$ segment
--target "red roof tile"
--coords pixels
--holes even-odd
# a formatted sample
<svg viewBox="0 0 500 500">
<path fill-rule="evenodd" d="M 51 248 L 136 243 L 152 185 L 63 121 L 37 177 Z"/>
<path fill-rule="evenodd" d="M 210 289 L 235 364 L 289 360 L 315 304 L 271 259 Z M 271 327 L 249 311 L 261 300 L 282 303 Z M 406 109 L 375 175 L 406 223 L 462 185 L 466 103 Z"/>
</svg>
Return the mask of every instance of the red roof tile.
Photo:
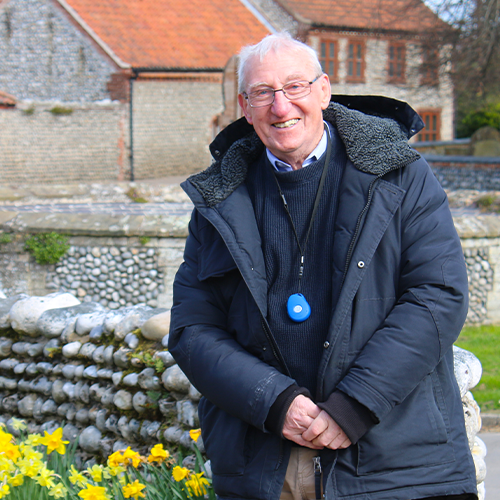
<svg viewBox="0 0 500 500">
<path fill-rule="evenodd" d="M 16 98 L 11 95 L 5 92 L 1 91 L 0 92 L 0 106 L 15 106 L 16 104 Z"/>
<path fill-rule="evenodd" d="M 296 14 L 315 25 L 329 27 L 336 27 L 358 29 L 407 31 L 420 33 L 449 27 L 442 21 L 420 0 L 311 0 L 307 1 L 299 0 L 278 0 L 281 5 L 292 14 Z"/>
<path fill-rule="evenodd" d="M 135 67 L 160 68 L 223 68 L 231 56 L 238 52 L 243 45 L 257 42 L 269 32 L 243 4 L 240 0 L 65 0 L 97 35 L 123 61 Z"/>
</svg>

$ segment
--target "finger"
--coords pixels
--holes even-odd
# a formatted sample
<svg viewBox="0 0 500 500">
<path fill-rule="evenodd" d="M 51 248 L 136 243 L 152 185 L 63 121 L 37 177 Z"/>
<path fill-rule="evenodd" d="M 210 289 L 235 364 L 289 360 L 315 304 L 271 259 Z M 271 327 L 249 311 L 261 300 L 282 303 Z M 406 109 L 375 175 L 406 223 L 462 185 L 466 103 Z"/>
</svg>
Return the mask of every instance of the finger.
<svg viewBox="0 0 500 500">
<path fill-rule="evenodd" d="M 321 435 L 329 428 L 328 421 L 329 420 L 325 419 L 321 414 L 314 419 L 306 431 L 302 433 L 302 437 L 307 441 L 313 441 Z M 328 441 L 328 443 L 334 438 L 333 434 Z"/>
<path fill-rule="evenodd" d="M 346 436 L 344 432 L 343 432 L 338 435 L 327 445 L 325 446 L 331 449 L 344 449 L 348 447 L 352 444 L 348 437 Z"/>
<path fill-rule="evenodd" d="M 325 446 L 317 445 L 309 441 L 304 440 L 301 436 L 295 436 L 294 439 L 290 439 L 301 446 L 306 447 L 312 449 L 323 449 L 324 447 Z"/>
</svg>

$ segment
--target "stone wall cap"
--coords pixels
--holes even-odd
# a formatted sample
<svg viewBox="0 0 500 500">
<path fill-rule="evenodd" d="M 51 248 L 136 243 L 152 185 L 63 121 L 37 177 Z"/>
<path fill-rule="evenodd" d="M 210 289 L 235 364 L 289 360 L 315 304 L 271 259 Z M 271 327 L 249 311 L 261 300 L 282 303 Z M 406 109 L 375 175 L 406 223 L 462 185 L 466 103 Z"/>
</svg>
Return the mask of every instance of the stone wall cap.
<svg viewBox="0 0 500 500">
<path fill-rule="evenodd" d="M 457 216 L 453 218 L 455 227 L 460 238 L 492 238 L 500 236 L 500 217 L 495 214 L 483 214 L 485 215 L 465 216 Z"/>
</svg>

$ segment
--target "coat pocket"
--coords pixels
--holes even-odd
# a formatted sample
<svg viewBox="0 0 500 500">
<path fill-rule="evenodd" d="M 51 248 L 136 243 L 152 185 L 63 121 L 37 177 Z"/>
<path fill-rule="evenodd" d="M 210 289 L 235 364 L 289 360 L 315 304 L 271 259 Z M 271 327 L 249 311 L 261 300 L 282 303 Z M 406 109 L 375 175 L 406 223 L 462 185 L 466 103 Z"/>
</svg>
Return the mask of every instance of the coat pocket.
<svg viewBox="0 0 500 500">
<path fill-rule="evenodd" d="M 358 443 L 358 461 L 357 470 L 359 476 L 405 468 L 424 467 L 451 462 L 455 460 L 453 448 L 448 438 L 448 419 L 441 392 L 437 375 L 434 373 L 427 376 L 405 400 L 402 404 L 398 405 L 385 417 L 381 423 L 369 431 Z"/>
<path fill-rule="evenodd" d="M 203 440 L 207 455 L 210 458 L 212 470 L 215 475 L 228 476 L 242 475 L 245 467 L 245 460 L 244 456 L 245 440 L 248 428 L 248 424 L 230 415 L 217 407 L 204 398 L 202 398 L 198 408 Z"/>
</svg>

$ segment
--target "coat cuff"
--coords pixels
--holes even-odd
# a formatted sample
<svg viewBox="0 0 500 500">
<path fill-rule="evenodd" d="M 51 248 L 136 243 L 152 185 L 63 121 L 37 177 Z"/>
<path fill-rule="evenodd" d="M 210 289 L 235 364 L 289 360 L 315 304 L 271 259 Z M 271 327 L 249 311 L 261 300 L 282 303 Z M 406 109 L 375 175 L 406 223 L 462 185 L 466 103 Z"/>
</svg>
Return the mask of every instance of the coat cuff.
<svg viewBox="0 0 500 500">
<path fill-rule="evenodd" d="M 309 391 L 305 388 L 299 387 L 298 385 L 294 384 L 285 389 L 276 399 L 270 409 L 264 425 L 269 431 L 282 437 L 283 437 L 282 432 L 287 412 L 294 399 L 299 395 L 303 395 L 310 398 L 311 396 Z"/>
<path fill-rule="evenodd" d="M 327 412 L 345 433 L 350 440 L 352 444 L 357 443 L 362 436 L 378 423 L 378 421 L 374 414 L 366 407 L 340 390 L 336 390 L 330 396 L 327 401 L 316 404 L 322 409 Z"/>
</svg>

